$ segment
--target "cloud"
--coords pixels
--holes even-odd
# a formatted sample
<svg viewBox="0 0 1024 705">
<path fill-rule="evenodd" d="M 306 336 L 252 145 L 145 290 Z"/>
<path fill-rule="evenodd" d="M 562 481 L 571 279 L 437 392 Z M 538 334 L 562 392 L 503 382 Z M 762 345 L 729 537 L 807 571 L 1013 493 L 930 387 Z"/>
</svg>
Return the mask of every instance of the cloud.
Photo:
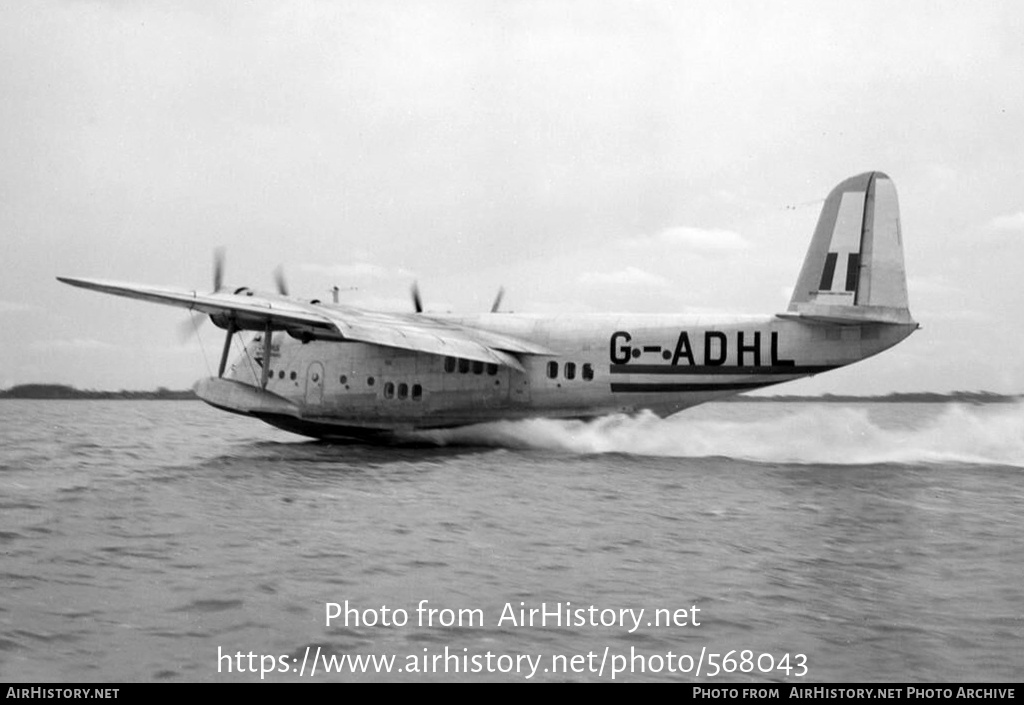
<svg viewBox="0 0 1024 705">
<path fill-rule="evenodd" d="M 924 185 L 933 190 L 945 191 L 949 191 L 956 188 L 961 179 L 960 174 L 951 166 L 944 164 L 930 164 L 924 169 L 923 177 Z"/>
<path fill-rule="evenodd" d="M 38 310 L 38 307 L 31 305 L 18 302 L 13 302 L 0 300 L 0 314 L 30 312 L 28 311 Z"/>
<path fill-rule="evenodd" d="M 961 295 L 963 292 L 961 288 L 954 285 L 943 277 L 929 276 L 908 276 L 908 290 L 912 298 L 915 294 L 926 295 Z"/>
<path fill-rule="evenodd" d="M 649 247 L 653 245 L 663 245 L 681 249 L 698 254 L 711 254 L 732 253 L 747 249 L 751 246 L 748 240 L 735 231 L 725 229 L 705 228 L 686 226 L 674 226 L 662 230 L 653 235 L 641 236 L 626 241 L 627 245 L 635 247 Z"/>
<path fill-rule="evenodd" d="M 38 341 L 31 343 L 30 348 L 34 350 L 43 351 L 69 351 L 73 352 L 92 351 L 113 351 L 121 349 L 118 346 L 108 343 L 92 339 L 86 339 L 77 338 L 68 340 L 58 340 Z"/>
<path fill-rule="evenodd" d="M 618 271 L 605 273 L 599 272 L 590 272 L 580 275 L 578 279 L 579 283 L 589 286 L 604 286 L 608 285 L 621 286 L 670 287 L 670 281 L 660 276 L 631 266 Z"/>
<path fill-rule="evenodd" d="M 659 241 L 669 244 L 680 245 L 690 250 L 701 252 L 728 252 L 741 250 L 750 247 L 749 242 L 740 235 L 734 231 L 722 229 L 707 229 L 683 226 L 679 226 L 666 229 L 658 233 L 656 237 Z"/>
<path fill-rule="evenodd" d="M 318 274 L 347 281 L 352 280 L 377 280 L 408 279 L 415 278 L 415 273 L 402 267 L 392 269 L 368 262 L 357 262 L 352 264 L 323 264 L 309 263 L 298 265 L 301 271 Z"/>
<path fill-rule="evenodd" d="M 913 311 L 915 319 L 927 328 L 932 323 L 943 321 L 949 321 L 958 323 L 967 322 L 986 324 L 992 324 L 1002 319 L 1000 317 L 985 311 L 979 311 L 939 309 L 934 310 L 926 307 L 915 307 Z"/>
<path fill-rule="evenodd" d="M 1008 231 L 1024 231 L 1024 211 L 1019 211 L 1012 214 L 998 216 L 989 221 L 988 228 L 993 230 Z"/>
<path fill-rule="evenodd" d="M 352 264 L 346 264 L 328 265 L 307 263 L 299 266 L 301 271 L 323 274 L 333 277 L 338 277 L 346 279 L 382 279 L 389 276 L 389 270 L 382 266 L 364 262 Z"/>
</svg>

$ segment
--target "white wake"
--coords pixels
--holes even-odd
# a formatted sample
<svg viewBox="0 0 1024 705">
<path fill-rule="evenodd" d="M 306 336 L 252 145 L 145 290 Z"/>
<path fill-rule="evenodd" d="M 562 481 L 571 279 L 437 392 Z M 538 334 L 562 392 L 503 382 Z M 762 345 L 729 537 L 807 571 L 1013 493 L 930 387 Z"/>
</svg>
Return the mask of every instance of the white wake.
<svg viewBox="0 0 1024 705">
<path fill-rule="evenodd" d="M 882 425 L 865 406 L 822 403 L 787 408 L 784 404 L 746 405 L 742 419 L 708 418 L 696 409 L 662 420 L 651 414 L 606 417 L 591 421 L 534 420 L 492 423 L 452 430 L 424 433 L 421 438 L 443 445 L 476 445 L 554 450 L 585 454 L 610 453 L 672 457 L 725 457 L 762 462 L 844 464 L 905 463 L 951 463 L 996 464 L 1024 467 L 1024 404 L 972 406 L 950 405 L 928 414 L 922 412 L 919 405 L 885 405 L 890 421 Z M 720 407 L 728 417 L 728 406 Z"/>
</svg>

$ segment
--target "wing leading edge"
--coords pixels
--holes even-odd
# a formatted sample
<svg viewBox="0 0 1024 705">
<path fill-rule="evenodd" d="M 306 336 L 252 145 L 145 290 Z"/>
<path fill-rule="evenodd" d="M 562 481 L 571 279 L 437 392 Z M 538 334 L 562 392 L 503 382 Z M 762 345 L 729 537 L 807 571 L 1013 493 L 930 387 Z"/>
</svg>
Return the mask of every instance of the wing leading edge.
<svg viewBox="0 0 1024 705">
<path fill-rule="evenodd" d="M 529 341 L 489 331 L 450 323 L 421 314 L 382 313 L 344 306 L 303 302 L 281 296 L 254 293 L 248 290 L 238 294 L 221 292 L 208 293 L 103 280 L 57 277 L 62 283 L 99 292 L 187 309 L 231 321 L 238 330 L 265 330 L 268 320 L 273 330 L 284 330 L 296 335 L 328 340 L 347 340 L 503 365 L 523 372 L 523 368 L 515 354 L 542 355 L 551 354 L 550 350 Z"/>
</svg>

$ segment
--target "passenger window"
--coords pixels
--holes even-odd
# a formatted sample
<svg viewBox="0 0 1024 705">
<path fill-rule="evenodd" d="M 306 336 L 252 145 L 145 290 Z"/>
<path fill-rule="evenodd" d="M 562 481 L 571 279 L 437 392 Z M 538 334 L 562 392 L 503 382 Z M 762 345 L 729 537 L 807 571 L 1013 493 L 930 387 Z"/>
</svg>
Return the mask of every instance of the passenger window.
<svg viewBox="0 0 1024 705">
<path fill-rule="evenodd" d="M 422 398 L 422 386 L 419 384 L 414 384 L 412 387 L 412 399 L 417 401 Z"/>
<path fill-rule="evenodd" d="M 285 371 L 284 370 L 280 370 L 278 374 L 279 379 L 284 379 L 285 375 Z"/>
<path fill-rule="evenodd" d="M 589 363 L 584 363 L 582 370 L 582 378 L 587 381 L 593 380 L 594 375 L 593 366 Z"/>
<path fill-rule="evenodd" d="M 456 368 L 456 359 L 447 355 L 444 359 L 444 369 L 446 373 L 451 373 L 455 372 Z"/>
<path fill-rule="evenodd" d="M 484 363 L 481 361 L 473 361 L 472 365 L 473 373 L 479 375 L 483 373 L 484 369 Z"/>
<path fill-rule="evenodd" d="M 387 399 L 391 399 L 394 397 L 395 387 L 394 383 L 388 381 L 384 386 L 384 397 Z"/>
<path fill-rule="evenodd" d="M 290 379 L 292 380 L 296 380 L 297 376 L 297 373 L 294 371 L 293 370 L 290 374 Z"/>
<path fill-rule="evenodd" d="M 367 385 L 370 386 L 374 386 L 375 382 L 375 380 L 373 376 L 371 376 L 367 378 Z"/>
<path fill-rule="evenodd" d="M 551 379 L 557 378 L 558 372 L 558 363 L 555 361 L 549 361 L 547 365 L 547 376 Z"/>
<path fill-rule="evenodd" d="M 493 363 L 487 363 L 487 374 L 491 376 L 496 376 L 498 369 L 498 365 Z"/>
<path fill-rule="evenodd" d="M 340 378 L 340 382 L 342 385 L 347 384 L 347 376 L 345 375 L 341 375 Z"/>
<path fill-rule="evenodd" d="M 567 380 L 571 380 L 575 378 L 576 372 L 576 364 L 572 362 L 565 363 L 564 372 L 565 377 Z"/>
<path fill-rule="evenodd" d="M 408 386 L 405 382 L 398 385 L 398 399 L 406 399 L 408 395 Z"/>
<path fill-rule="evenodd" d="M 458 361 L 459 372 L 464 374 L 469 372 L 470 368 L 470 362 L 468 359 L 464 359 L 460 358 Z"/>
</svg>

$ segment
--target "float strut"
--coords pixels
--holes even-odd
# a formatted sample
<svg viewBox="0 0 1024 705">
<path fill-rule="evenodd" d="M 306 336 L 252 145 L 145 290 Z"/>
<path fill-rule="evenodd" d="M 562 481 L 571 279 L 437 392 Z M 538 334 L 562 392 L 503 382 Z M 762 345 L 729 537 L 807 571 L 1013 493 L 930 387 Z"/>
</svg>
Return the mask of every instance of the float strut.
<svg viewBox="0 0 1024 705">
<path fill-rule="evenodd" d="M 229 322 L 218 370 L 218 378 L 223 377 L 225 371 L 232 338 L 237 329 L 234 319 Z"/>
<path fill-rule="evenodd" d="M 271 363 L 271 345 L 272 337 L 271 320 L 268 318 L 265 325 L 263 341 L 262 369 L 261 372 L 261 388 L 265 390 L 267 385 Z"/>
</svg>

